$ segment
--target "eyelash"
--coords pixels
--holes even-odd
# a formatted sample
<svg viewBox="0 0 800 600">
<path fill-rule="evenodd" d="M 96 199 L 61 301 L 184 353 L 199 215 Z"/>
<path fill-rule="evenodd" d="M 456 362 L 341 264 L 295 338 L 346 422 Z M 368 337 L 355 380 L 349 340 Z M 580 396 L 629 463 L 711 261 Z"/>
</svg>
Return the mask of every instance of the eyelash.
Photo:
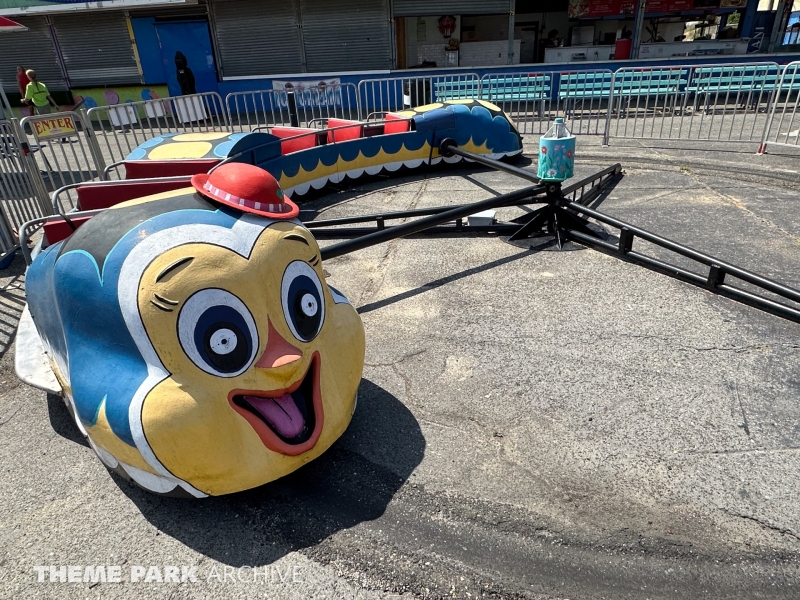
<svg viewBox="0 0 800 600">
<path fill-rule="evenodd" d="M 149 302 L 157 308 L 165 312 L 173 312 L 173 310 L 174 309 L 165 307 L 156 302 L 152 300 Z"/>
</svg>

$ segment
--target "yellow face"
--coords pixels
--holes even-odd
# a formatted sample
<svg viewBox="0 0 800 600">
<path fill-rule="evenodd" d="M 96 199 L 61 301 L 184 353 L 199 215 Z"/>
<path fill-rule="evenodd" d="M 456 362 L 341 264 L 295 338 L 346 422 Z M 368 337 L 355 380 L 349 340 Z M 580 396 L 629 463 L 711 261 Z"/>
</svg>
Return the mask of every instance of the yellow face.
<svg viewBox="0 0 800 600">
<path fill-rule="evenodd" d="M 139 285 L 138 304 L 147 334 L 170 377 L 152 389 L 143 403 L 142 423 L 145 436 L 156 457 L 172 474 L 208 494 L 217 495 L 251 488 L 284 476 L 320 455 L 343 433 L 351 418 L 364 360 L 364 331 L 360 318 L 351 305 L 336 302 L 323 277 L 318 245 L 307 230 L 290 222 L 278 222 L 263 230 L 248 259 L 214 244 L 188 244 L 171 249 L 154 260 L 145 271 Z"/>
</svg>

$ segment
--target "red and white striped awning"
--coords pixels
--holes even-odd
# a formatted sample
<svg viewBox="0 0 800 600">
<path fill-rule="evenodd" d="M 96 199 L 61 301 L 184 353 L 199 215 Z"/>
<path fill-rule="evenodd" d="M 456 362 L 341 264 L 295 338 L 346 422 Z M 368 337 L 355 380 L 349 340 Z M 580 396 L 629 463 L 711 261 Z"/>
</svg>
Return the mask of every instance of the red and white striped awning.
<svg viewBox="0 0 800 600">
<path fill-rule="evenodd" d="M 4 33 L 22 31 L 27 31 L 28 28 L 12 20 L 5 17 L 0 16 L 0 33 Z"/>
</svg>

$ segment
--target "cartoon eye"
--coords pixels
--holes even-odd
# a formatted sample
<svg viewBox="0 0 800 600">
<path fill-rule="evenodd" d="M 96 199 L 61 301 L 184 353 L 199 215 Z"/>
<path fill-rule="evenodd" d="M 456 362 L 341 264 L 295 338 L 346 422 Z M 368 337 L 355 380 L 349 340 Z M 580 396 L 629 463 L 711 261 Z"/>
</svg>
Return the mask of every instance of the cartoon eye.
<svg viewBox="0 0 800 600">
<path fill-rule="evenodd" d="M 317 273 L 306 263 L 302 261 L 294 261 L 287 266 L 284 274 L 281 287 L 281 299 L 285 318 L 293 334 L 298 340 L 306 342 L 310 341 L 316 337 L 320 330 L 324 320 L 324 303 L 322 287 Z"/>
<path fill-rule="evenodd" d="M 178 326 L 179 339 L 185 353 L 203 371 L 221 377 L 233 377 L 245 371 L 253 361 L 258 345 L 258 334 L 254 319 L 245 304 L 238 298 L 225 290 L 212 288 L 196 292 L 185 303 L 179 315 Z"/>
</svg>

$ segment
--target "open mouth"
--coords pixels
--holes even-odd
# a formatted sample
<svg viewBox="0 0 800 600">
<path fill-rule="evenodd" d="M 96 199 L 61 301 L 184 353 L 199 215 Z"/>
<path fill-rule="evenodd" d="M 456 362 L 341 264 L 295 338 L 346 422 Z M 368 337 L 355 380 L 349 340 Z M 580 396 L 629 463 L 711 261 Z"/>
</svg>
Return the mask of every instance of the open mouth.
<svg viewBox="0 0 800 600">
<path fill-rule="evenodd" d="M 313 447 L 320 435 L 322 423 L 322 409 L 319 391 L 319 353 L 314 353 L 307 372 L 302 379 L 289 388 L 282 390 L 263 391 L 243 390 L 233 390 L 229 395 L 229 402 L 234 409 L 248 421 L 269 449 L 287 455 L 298 455 Z"/>
</svg>

